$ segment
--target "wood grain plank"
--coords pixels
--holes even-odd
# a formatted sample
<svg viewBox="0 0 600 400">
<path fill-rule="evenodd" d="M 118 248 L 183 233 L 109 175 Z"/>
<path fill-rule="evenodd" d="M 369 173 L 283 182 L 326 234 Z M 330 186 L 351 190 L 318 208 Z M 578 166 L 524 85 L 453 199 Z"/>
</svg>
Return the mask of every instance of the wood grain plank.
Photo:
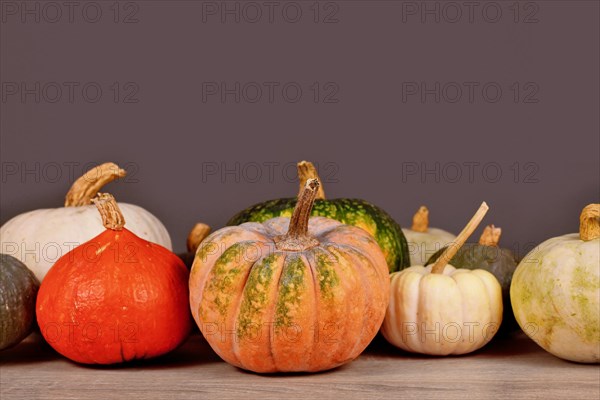
<svg viewBox="0 0 600 400">
<path fill-rule="evenodd" d="M 498 339 L 477 353 L 466 356 L 439 358 L 410 355 L 397 350 L 378 337 L 365 353 L 352 363 L 334 370 L 316 374 L 270 375 L 258 375 L 237 369 L 220 360 L 200 335 L 196 334 L 191 337 L 186 344 L 174 352 L 158 359 L 115 367 L 91 367 L 74 364 L 56 354 L 39 336 L 33 335 L 20 345 L 0 354 L 0 396 L 2 400 L 19 399 L 99 399 L 126 398 L 130 400 L 158 398 L 164 399 L 203 398 L 218 396 L 222 399 L 232 398 L 289 399 L 311 398 L 328 399 L 381 399 L 385 398 L 426 399 L 439 397 L 447 399 L 484 398 L 553 399 L 600 399 L 600 367 L 596 365 L 581 365 L 560 360 L 545 352 L 522 334 L 510 338 Z"/>
</svg>

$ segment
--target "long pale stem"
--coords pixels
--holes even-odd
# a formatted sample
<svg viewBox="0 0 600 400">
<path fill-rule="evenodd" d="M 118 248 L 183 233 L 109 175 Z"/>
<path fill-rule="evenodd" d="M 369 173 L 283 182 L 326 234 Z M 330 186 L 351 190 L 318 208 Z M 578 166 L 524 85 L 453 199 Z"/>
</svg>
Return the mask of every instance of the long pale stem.
<svg viewBox="0 0 600 400">
<path fill-rule="evenodd" d="M 462 246 L 468 238 L 474 231 L 477 227 L 489 209 L 488 205 L 484 201 L 465 227 L 459 234 L 454 242 L 448 246 L 432 267 L 431 272 L 439 274 L 443 273 L 445 267 L 456 253 Z"/>
</svg>

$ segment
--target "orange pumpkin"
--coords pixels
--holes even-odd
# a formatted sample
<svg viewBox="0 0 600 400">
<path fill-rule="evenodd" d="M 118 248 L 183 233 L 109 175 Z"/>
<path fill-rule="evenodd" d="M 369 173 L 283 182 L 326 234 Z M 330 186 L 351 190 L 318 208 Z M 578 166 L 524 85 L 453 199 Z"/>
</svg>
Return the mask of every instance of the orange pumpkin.
<svg viewBox="0 0 600 400">
<path fill-rule="evenodd" d="M 279 217 L 260 223 L 251 222 L 225 228 L 215 232 L 205 239 L 197 250 L 190 277 L 190 302 L 193 315 L 201 331 L 214 350 L 226 361 L 240 368 L 263 373 L 282 371 L 317 371 L 330 369 L 351 361 L 359 355 L 375 336 L 383 320 L 389 299 L 389 276 L 384 254 L 373 237 L 362 229 L 322 217 L 309 217 L 319 185 L 318 179 L 309 179 L 300 196 L 291 218 Z"/>
<path fill-rule="evenodd" d="M 166 248 L 142 239 L 123 227 L 125 222 L 117 204 L 112 196 L 105 194 L 94 200 L 101 214 L 106 231 L 62 256 L 49 271 L 40 288 L 37 300 L 37 318 L 42 335 L 55 350 L 73 361 L 91 364 L 109 364 L 138 359 L 154 357 L 171 351 L 184 341 L 191 328 L 188 304 L 188 272 L 180 259 Z"/>
</svg>

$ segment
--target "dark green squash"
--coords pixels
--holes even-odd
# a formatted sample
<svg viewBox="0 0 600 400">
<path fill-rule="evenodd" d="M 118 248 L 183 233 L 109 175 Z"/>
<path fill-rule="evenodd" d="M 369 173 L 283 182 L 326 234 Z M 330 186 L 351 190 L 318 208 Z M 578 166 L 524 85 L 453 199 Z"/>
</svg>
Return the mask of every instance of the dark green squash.
<svg viewBox="0 0 600 400">
<path fill-rule="evenodd" d="M 510 302 L 510 286 L 514 272 L 518 264 L 514 253 L 508 249 L 498 247 L 498 243 L 502 229 L 489 225 L 485 229 L 478 243 L 466 243 L 460 248 L 450 262 L 451 265 L 457 268 L 476 269 L 483 269 L 488 271 L 494 275 L 498 280 L 502 288 L 503 306 L 503 320 L 499 330 L 499 334 L 512 332 L 518 329 L 518 325 L 515 319 Z M 445 249 L 444 247 L 431 256 L 427 261 L 426 265 L 432 264 L 438 259 Z"/>
<path fill-rule="evenodd" d="M 380 208 L 366 201 L 359 199 L 326 199 L 321 186 L 313 207 L 311 215 L 331 218 L 346 224 L 362 228 L 374 237 L 385 255 L 389 271 L 394 272 L 410 266 L 408 244 L 400 226 L 390 215 Z M 296 198 L 282 198 L 259 203 L 239 212 L 228 221 L 226 225 L 237 225 L 247 222 L 263 222 L 272 218 L 283 216 L 290 218 L 296 204 Z M 318 178 L 316 169 L 311 162 L 301 161 L 298 165 L 298 173 L 301 189 L 308 179 Z"/>
<path fill-rule="evenodd" d="M 20 261 L 10 255 L 0 254 L 0 351 L 15 345 L 22 341 L 33 329 L 35 322 L 35 309 L 36 297 L 39 286 L 39 282 L 31 271 Z"/>
</svg>

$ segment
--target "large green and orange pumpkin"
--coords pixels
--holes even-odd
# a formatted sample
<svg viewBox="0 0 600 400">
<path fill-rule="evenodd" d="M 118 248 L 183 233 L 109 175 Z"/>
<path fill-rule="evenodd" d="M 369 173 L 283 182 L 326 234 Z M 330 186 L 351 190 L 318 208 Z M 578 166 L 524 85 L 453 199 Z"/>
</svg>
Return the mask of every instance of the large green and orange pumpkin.
<svg viewBox="0 0 600 400">
<path fill-rule="evenodd" d="M 208 236 L 198 248 L 190 277 L 190 302 L 192 314 L 208 343 L 224 360 L 240 368 L 262 373 L 297 371 L 313 372 L 330 369 L 351 361 L 360 354 L 376 335 L 383 320 L 389 297 L 389 277 L 385 258 L 375 239 L 364 230 L 325 217 L 309 217 L 319 186 L 318 179 L 309 179 L 299 198 L 291 218 L 279 217 L 260 223 L 250 222 L 221 229 Z"/>
<path fill-rule="evenodd" d="M 311 215 L 326 217 L 339 221 L 344 224 L 356 226 L 365 230 L 375 238 L 385 256 L 390 272 L 401 270 L 410 265 L 409 254 L 409 248 L 404 234 L 400 226 L 389 214 L 379 207 L 360 199 L 339 198 L 335 199 L 326 199 L 323 188 L 321 185 L 315 200 Z M 241 211 L 230 219 L 226 225 L 238 225 L 245 222 L 263 222 L 276 217 L 291 217 L 297 200 L 296 198 L 284 198 L 261 202 Z M 303 189 L 304 183 L 309 179 L 318 179 L 317 170 L 313 164 L 306 161 L 298 162 L 298 175 L 300 182 L 300 193 Z"/>
</svg>

